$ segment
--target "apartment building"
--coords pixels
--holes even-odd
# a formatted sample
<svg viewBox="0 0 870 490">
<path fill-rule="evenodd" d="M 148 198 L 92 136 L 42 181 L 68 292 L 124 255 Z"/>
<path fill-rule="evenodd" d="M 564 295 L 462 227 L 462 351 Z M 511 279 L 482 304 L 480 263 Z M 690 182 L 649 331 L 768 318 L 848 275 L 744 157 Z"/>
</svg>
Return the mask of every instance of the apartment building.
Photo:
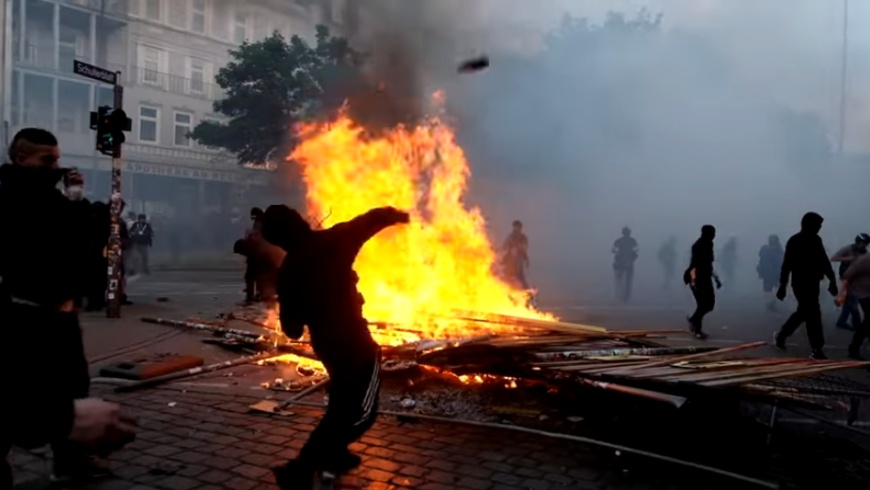
<svg viewBox="0 0 870 490">
<path fill-rule="evenodd" d="M 124 148 L 123 193 L 131 209 L 176 222 L 204 223 L 206 215 L 225 216 L 235 207 L 244 209 L 262 193 L 272 173 L 239 166 L 232 156 L 197 145 L 186 136 L 199 121 L 221 118 L 212 112 L 213 102 L 224 95 L 214 81 L 216 71 L 228 61 L 228 51 L 242 42 L 262 40 L 276 30 L 284 34 L 312 38 L 317 24 L 340 19 L 341 2 L 304 0 L 8 0 L 6 26 L 9 60 L 5 65 L 8 88 L 3 94 L 7 140 L 20 127 L 39 126 L 52 130 L 61 140 L 64 166 L 78 166 L 87 177 L 90 196 L 101 200 L 108 196 L 110 185 L 110 158 L 94 152 L 94 133 L 89 127 L 89 114 L 99 106 L 112 104 L 112 87 L 72 74 L 74 59 L 121 72 L 124 89 L 124 108 L 134 123 Z"/>
</svg>

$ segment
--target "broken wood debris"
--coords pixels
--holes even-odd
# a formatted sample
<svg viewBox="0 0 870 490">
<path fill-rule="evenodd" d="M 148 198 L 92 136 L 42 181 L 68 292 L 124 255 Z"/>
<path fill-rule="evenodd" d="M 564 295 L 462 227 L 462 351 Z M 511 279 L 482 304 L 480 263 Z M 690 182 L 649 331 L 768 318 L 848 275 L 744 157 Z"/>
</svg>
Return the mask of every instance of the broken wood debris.
<svg viewBox="0 0 870 490">
<path fill-rule="evenodd" d="M 746 357 L 745 352 L 767 344 L 761 341 L 725 348 L 702 346 L 673 347 L 650 341 L 648 337 L 684 332 L 667 330 L 649 330 L 611 331 L 595 326 L 476 312 L 460 312 L 448 320 L 476 324 L 495 324 L 512 327 L 497 334 L 490 333 L 463 338 L 429 340 L 422 335 L 418 341 L 383 347 L 385 360 L 404 367 L 420 365 L 458 374 L 500 376 L 601 389 L 660 401 L 679 407 L 699 390 L 732 389 L 782 400 L 813 400 L 824 406 L 820 399 L 827 393 L 803 393 L 799 391 L 768 388 L 765 382 L 785 378 L 811 376 L 831 371 L 855 368 L 870 364 L 856 361 L 842 362 L 784 358 Z M 202 323 L 144 317 L 147 322 L 210 332 L 231 339 L 251 349 L 269 352 L 264 358 L 287 353 L 316 360 L 309 346 L 291 342 L 273 330 L 261 334 Z M 383 322 L 372 322 L 372 328 L 389 330 L 394 327 Z M 468 331 L 478 333 L 482 330 L 475 326 Z M 265 327 L 263 323 L 251 321 L 247 323 Z M 409 327 L 404 332 L 419 331 Z"/>
</svg>

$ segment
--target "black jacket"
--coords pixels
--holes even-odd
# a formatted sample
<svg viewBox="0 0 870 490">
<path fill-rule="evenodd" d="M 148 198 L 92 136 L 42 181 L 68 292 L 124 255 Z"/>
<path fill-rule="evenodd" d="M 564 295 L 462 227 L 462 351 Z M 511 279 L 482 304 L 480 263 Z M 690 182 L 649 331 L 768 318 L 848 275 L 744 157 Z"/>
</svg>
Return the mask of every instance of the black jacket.
<svg viewBox="0 0 870 490">
<path fill-rule="evenodd" d="M 20 167 L 6 164 L 0 167 L 0 269 L 5 294 L 51 308 L 82 295 L 84 283 L 85 263 L 83 259 L 88 252 L 91 209 L 88 201 L 70 201 L 56 187 L 63 174 L 61 170 Z"/>
<path fill-rule="evenodd" d="M 326 365 L 370 359 L 377 349 L 362 313 L 364 299 L 357 289 L 358 278 L 352 267 L 359 251 L 368 240 L 385 228 L 401 222 L 403 214 L 387 207 L 370 211 L 349 221 L 321 231 L 308 231 L 297 237 L 294 243 L 281 244 L 288 251 L 278 275 L 278 290 L 282 328 L 290 338 L 300 338 L 304 326 L 308 326 L 313 350 Z"/>
<path fill-rule="evenodd" d="M 835 281 L 834 271 L 821 238 L 818 234 L 802 231 L 790 237 L 786 245 L 780 276 L 780 285 L 784 286 L 788 284 L 790 278 L 793 287 L 807 285 L 817 285 L 826 276 L 831 282 Z"/>
<path fill-rule="evenodd" d="M 699 278 L 700 279 L 712 280 L 713 273 L 714 253 L 713 241 L 705 237 L 701 237 L 692 245 L 690 265 L 684 273 L 684 281 L 687 285 L 691 280 L 690 271 L 695 268 L 696 283 Z"/>
</svg>

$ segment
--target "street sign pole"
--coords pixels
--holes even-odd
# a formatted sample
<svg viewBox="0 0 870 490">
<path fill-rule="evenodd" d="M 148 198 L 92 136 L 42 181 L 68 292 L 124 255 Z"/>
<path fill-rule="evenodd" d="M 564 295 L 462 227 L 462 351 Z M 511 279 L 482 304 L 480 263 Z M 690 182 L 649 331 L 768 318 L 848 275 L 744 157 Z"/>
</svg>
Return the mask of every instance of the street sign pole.
<svg viewBox="0 0 870 490">
<path fill-rule="evenodd" d="M 109 242 L 106 248 L 108 281 L 107 290 L 107 318 L 120 318 L 121 314 L 122 295 L 124 294 L 123 275 L 122 246 L 120 234 L 121 226 L 122 198 L 121 177 L 122 163 L 121 142 L 112 142 L 112 158 L 110 212 L 110 233 Z M 86 77 L 96 81 L 113 85 L 114 89 L 114 110 L 123 111 L 123 90 L 120 71 L 113 72 L 75 59 L 73 65 L 73 72 L 78 75 Z M 97 118 L 97 113 L 92 113 L 92 120 Z M 98 149 L 102 143 L 98 141 Z M 130 131 L 128 126 L 124 131 Z"/>
<path fill-rule="evenodd" d="M 113 148 L 111 178 L 111 218 L 110 237 L 107 251 L 108 267 L 107 318 L 121 318 L 122 295 L 125 294 L 122 271 L 123 263 L 121 238 L 120 234 L 123 202 L 122 197 L 122 152 L 120 143 L 116 143 Z M 119 84 L 114 85 L 114 109 L 121 110 L 123 106 L 123 87 Z M 120 81 L 121 72 L 116 72 L 116 80 Z"/>
</svg>

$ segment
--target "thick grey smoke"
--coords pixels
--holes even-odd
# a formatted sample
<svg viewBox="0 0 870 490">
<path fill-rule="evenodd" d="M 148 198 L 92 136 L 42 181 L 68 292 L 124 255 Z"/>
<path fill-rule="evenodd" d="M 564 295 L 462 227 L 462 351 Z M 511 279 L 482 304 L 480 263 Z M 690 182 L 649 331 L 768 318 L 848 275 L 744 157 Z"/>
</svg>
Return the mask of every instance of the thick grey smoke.
<svg viewBox="0 0 870 490">
<path fill-rule="evenodd" d="M 512 219 L 523 219 L 532 244 L 531 280 L 540 286 L 543 298 L 598 301 L 612 297 L 611 246 L 624 225 L 631 227 L 642 248 L 636 276 L 639 296 L 680 299 L 683 292 L 660 293 L 661 272 L 655 257 L 659 247 L 670 235 L 678 236 L 680 252 L 685 254 L 705 222 L 718 226 L 720 246 L 732 234 L 740 240 L 738 274 L 730 288 L 760 288 L 754 271 L 758 250 L 772 232 L 784 238 L 796 231 L 801 214 L 812 209 L 826 217 L 824 233 L 832 249 L 870 226 L 862 212 L 870 169 L 833 159 L 836 129 L 832 124 L 832 66 L 836 66 L 835 41 L 821 29 L 812 29 L 815 14 L 829 12 L 818 2 L 799 2 L 801 7 L 786 11 L 752 5 L 765 2 L 726 2 L 624 1 L 625 17 L 605 27 L 605 2 L 572 2 L 564 7 L 589 22 L 583 34 L 542 47 L 543 34 L 555 28 L 564 11 L 532 1 L 474 2 L 403 2 L 405 10 L 387 9 L 371 35 L 369 52 L 383 61 L 375 73 L 388 73 L 422 104 L 434 88 L 446 88 L 460 139 L 469 156 L 473 170 L 472 198 L 488 215 L 495 242 L 500 242 Z M 492 67 L 479 75 L 456 76 L 455 60 L 484 50 L 492 55 Z M 624 28 L 645 5 L 664 15 L 656 32 Z M 836 27 L 836 12 L 828 13 L 832 29 Z M 621 2 L 606 2 L 606 8 L 618 9 Z M 811 31 L 804 35 L 790 21 Z"/>
</svg>

